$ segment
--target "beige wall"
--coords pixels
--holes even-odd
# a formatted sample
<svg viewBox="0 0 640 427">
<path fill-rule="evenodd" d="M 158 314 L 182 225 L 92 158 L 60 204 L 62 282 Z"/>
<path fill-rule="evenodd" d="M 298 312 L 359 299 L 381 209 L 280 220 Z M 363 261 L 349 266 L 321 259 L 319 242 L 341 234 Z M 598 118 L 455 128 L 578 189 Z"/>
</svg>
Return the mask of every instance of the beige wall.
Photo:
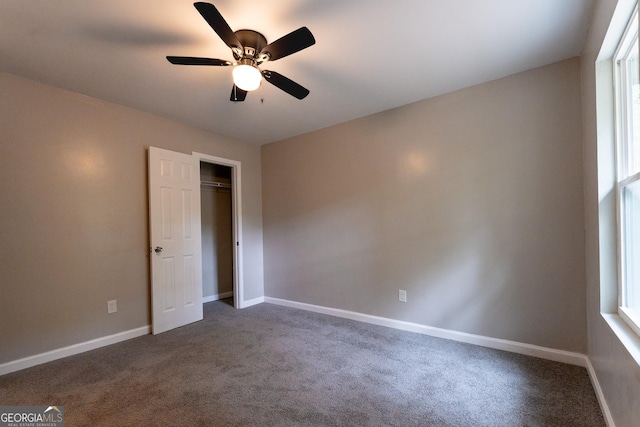
<svg viewBox="0 0 640 427">
<path fill-rule="evenodd" d="M 448 329 L 584 353 L 586 348 L 580 76 L 580 60 L 576 58 L 262 147 L 263 216 L 266 296 L 371 314 Z M 408 303 L 398 303 L 398 289 L 407 290 Z"/>
<path fill-rule="evenodd" d="M 616 43 L 623 30 L 635 2 L 628 0 L 599 0 L 596 5 L 592 22 L 581 60 L 582 64 L 584 171 L 586 239 L 588 347 L 588 355 L 592 363 L 612 417 L 617 427 L 628 427 L 637 426 L 640 419 L 640 368 L 621 343 L 601 314 L 615 312 L 617 304 L 617 278 L 616 263 L 614 169 L 614 144 L 611 126 L 606 125 L 613 120 L 611 92 L 611 63 L 604 61 L 598 64 L 599 88 L 596 98 L 596 61 L 609 27 L 612 31 L 606 43 Z M 610 52 L 612 47 L 605 44 L 603 52 Z M 599 114 L 595 115 L 598 104 Z M 598 130 L 596 120 L 600 121 Z M 607 53 L 601 59 L 606 59 Z"/>
<path fill-rule="evenodd" d="M 263 296 L 260 160 L 259 148 L 151 115 L 5 74 L 0 74 L 0 319 L 0 363 L 150 324 L 150 292 L 148 266 L 147 147 L 155 146 L 186 153 L 195 151 L 242 162 L 244 261 L 245 300 Z M 106 315 L 106 301 L 118 300 L 118 314 Z"/>
</svg>

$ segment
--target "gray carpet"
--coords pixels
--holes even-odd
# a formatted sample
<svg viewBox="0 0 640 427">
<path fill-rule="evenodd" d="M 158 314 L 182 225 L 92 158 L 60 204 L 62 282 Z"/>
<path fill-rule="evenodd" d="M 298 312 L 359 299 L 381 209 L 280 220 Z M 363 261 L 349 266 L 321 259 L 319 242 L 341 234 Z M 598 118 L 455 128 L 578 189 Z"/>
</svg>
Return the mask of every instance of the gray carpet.
<svg viewBox="0 0 640 427">
<path fill-rule="evenodd" d="M 205 305 L 205 320 L 158 336 L 146 336 L 0 377 L 0 405 L 64 405 L 66 426 L 341 426 L 605 426 L 587 371 L 583 368 L 268 304 L 237 310 L 220 301 Z"/>
</svg>

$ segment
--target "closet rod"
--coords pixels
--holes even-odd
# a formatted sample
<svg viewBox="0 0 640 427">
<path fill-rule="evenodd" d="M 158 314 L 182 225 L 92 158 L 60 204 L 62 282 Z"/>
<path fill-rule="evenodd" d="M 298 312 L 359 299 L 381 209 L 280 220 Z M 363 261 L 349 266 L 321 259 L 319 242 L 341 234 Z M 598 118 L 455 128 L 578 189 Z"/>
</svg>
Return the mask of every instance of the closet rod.
<svg viewBox="0 0 640 427">
<path fill-rule="evenodd" d="M 201 185 L 213 187 L 222 188 L 231 188 L 231 184 L 218 182 L 205 181 L 201 181 Z"/>
</svg>

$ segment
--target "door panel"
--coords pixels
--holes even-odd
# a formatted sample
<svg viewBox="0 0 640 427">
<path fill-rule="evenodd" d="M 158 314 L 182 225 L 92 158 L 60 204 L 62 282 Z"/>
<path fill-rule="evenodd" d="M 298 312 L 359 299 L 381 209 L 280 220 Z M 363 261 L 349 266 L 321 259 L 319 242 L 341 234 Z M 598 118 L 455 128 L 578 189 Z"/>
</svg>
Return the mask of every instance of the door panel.
<svg viewBox="0 0 640 427">
<path fill-rule="evenodd" d="M 151 254 L 152 310 L 153 334 L 159 333 L 203 319 L 202 294 L 202 254 L 201 256 L 199 161 L 193 156 L 152 147 L 149 148 L 149 185 Z"/>
</svg>

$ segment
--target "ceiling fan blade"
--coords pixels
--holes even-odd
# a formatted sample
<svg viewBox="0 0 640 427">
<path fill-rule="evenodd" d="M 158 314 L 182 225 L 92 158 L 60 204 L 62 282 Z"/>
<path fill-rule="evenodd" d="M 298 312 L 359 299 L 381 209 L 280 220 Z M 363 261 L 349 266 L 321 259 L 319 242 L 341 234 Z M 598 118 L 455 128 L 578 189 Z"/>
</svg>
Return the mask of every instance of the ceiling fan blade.
<svg viewBox="0 0 640 427">
<path fill-rule="evenodd" d="M 234 85 L 231 92 L 230 101 L 237 102 L 241 102 L 245 100 L 247 93 L 247 91 L 245 91 L 239 88 L 234 84 Z"/>
<path fill-rule="evenodd" d="M 260 53 L 267 53 L 272 61 L 282 58 L 297 52 L 315 44 L 315 38 L 307 27 L 302 27 L 292 32 L 269 44 L 262 49 Z"/>
<path fill-rule="evenodd" d="M 276 72 L 272 71 L 264 70 L 262 74 L 266 80 L 275 86 L 287 93 L 299 99 L 305 98 L 310 92 L 310 91 L 297 83 L 282 75 Z"/>
<path fill-rule="evenodd" d="M 232 65 L 232 62 L 224 60 L 212 58 L 186 57 L 182 56 L 167 56 L 166 58 L 170 63 L 180 65 L 194 65 L 217 66 L 227 66 Z"/>
<path fill-rule="evenodd" d="M 228 47 L 242 51 L 243 47 L 236 36 L 218 10 L 212 4 L 203 2 L 197 2 L 193 4 L 197 10 L 222 40 L 226 43 Z"/>
</svg>

